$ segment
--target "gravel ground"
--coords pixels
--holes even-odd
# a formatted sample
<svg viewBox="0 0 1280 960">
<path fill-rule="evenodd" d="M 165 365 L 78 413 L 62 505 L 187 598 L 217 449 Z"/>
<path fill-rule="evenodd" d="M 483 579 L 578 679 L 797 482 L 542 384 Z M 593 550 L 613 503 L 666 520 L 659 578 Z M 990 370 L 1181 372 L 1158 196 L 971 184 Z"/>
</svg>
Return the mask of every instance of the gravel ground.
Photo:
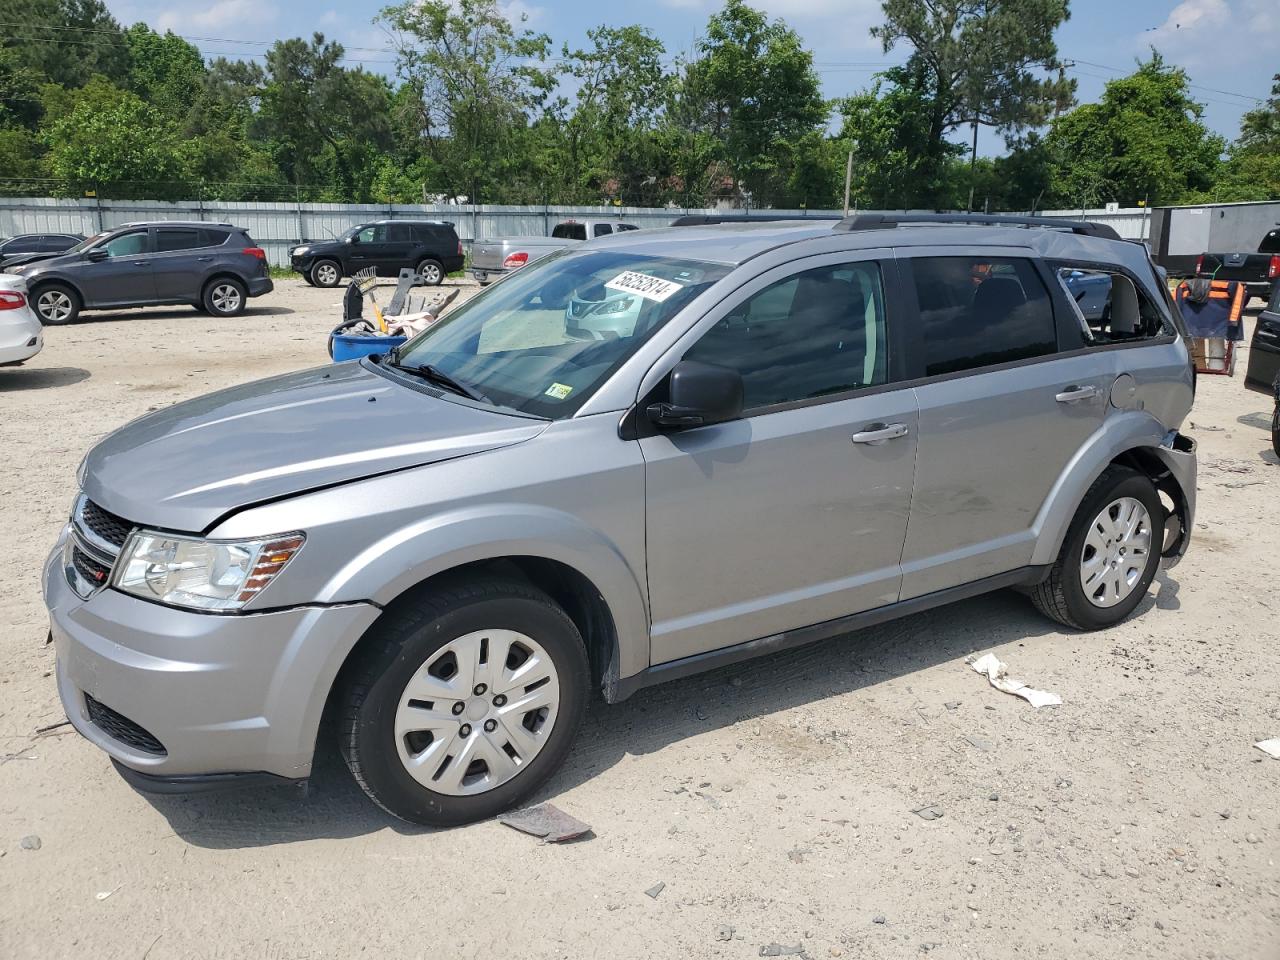
<svg viewBox="0 0 1280 960">
<path fill-rule="evenodd" d="M 331 751 L 323 752 L 308 796 L 290 788 L 191 798 L 145 798 L 124 785 L 101 753 L 66 728 L 35 732 L 62 719 L 39 591 L 39 566 L 69 511 L 78 459 L 101 435 L 146 410 L 237 382 L 324 362 L 324 335 L 340 314 L 340 294 L 285 281 L 238 320 L 215 320 L 187 309 L 141 311 L 48 331 L 46 350 L 24 368 L 0 370 L 0 538 L 8 559 L 0 575 L 0 855 L 0 956 L 123 958 L 513 957 L 742 958 L 800 951 L 815 957 L 1280 958 L 1280 766 L 1251 745 L 1280 733 L 1279 595 L 1275 592 L 1280 466 L 1269 448 L 1267 399 L 1242 389 L 1242 378 L 1204 377 L 1189 431 L 1201 442 L 1200 516 L 1189 556 L 1159 578 L 1136 616 L 1110 631 L 1084 635 L 1059 631 L 1012 592 L 975 599 L 834 641 L 646 691 L 621 706 L 594 708 L 565 768 L 543 795 L 594 826 L 595 837 L 565 846 L 546 846 L 493 822 L 438 833 L 393 822 L 364 799 Z M 992 650 L 1020 680 L 1062 695 L 1063 706 L 1039 710 L 990 688 L 963 658 Z M 911 812 L 932 804 L 943 816 L 929 821 Z"/>
</svg>

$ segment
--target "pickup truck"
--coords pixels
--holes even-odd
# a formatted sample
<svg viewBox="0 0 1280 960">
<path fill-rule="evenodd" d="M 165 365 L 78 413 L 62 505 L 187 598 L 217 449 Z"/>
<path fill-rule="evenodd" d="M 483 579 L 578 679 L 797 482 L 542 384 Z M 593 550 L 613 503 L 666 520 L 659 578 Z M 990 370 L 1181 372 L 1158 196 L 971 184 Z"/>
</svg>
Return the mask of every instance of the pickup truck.
<svg viewBox="0 0 1280 960">
<path fill-rule="evenodd" d="M 639 229 L 635 224 L 614 220 L 577 220 L 569 219 L 556 224 L 549 237 L 534 236 L 506 237 L 474 242 L 470 273 L 483 286 L 514 270 L 560 249 L 591 238 Z"/>
<path fill-rule="evenodd" d="M 1269 299 L 1273 282 L 1280 278 L 1280 229 L 1272 229 L 1261 240 L 1256 253 L 1240 252 L 1221 253 L 1213 252 L 1201 253 L 1196 262 L 1195 276 L 1228 281 L 1245 282 L 1248 296 Z"/>
</svg>

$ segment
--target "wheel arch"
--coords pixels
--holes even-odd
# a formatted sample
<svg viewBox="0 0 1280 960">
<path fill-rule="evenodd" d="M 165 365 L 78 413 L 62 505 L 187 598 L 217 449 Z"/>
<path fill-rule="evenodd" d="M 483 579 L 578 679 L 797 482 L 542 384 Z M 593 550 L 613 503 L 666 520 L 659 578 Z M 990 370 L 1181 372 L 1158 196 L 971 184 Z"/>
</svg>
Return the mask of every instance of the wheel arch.
<svg viewBox="0 0 1280 960">
<path fill-rule="evenodd" d="M 43 288 L 53 285 L 67 288 L 74 294 L 79 302 L 80 309 L 89 309 L 90 305 L 80 287 L 72 280 L 60 275 L 40 276 L 28 284 L 28 295 L 30 299 L 35 299 Z"/>
<path fill-rule="evenodd" d="M 1095 480 L 1109 467 L 1120 464 L 1151 478 L 1169 511 L 1161 554 L 1170 566 L 1186 551 L 1194 518 L 1196 461 L 1194 441 L 1174 431 L 1167 430 L 1150 414 L 1139 411 L 1128 411 L 1107 420 L 1070 461 L 1042 506 L 1035 523 L 1036 543 L 1031 563 L 1035 565 L 1052 564 L 1056 558 L 1081 500 Z"/>
</svg>

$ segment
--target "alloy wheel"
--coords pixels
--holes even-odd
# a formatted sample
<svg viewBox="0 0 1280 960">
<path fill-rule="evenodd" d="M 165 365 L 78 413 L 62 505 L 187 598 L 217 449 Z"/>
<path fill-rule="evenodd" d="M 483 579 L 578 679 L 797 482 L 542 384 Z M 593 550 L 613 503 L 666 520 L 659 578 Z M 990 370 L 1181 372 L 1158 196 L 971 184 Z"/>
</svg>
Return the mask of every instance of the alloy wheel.
<svg viewBox="0 0 1280 960">
<path fill-rule="evenodd" d="M 316 268 L 315 274 L 317 282 L 324 286 L 333 286 L 338 282 L 339 278 L 337 268 L 333 265 L 329 263 L 324 263 Z"/>
<path fill-rule="evenodd" d="M 430 285 L 435 285 L 441 281 L 442 276 L 440 267 L 433 263 L 426 263 L 421 265 L 418 271 L 424 282 Z"/>
<path fill-rule="evenodd" d="M 228 283 L 215 285 L 210 295 L 210 300 L 216 312 L 223 314 L 235 313 L 241 306 L 241 294 L 237 287 Z"/>
<path fill-rule="evenodd" d="M 506 783 L 526 768 L 546 745 L 556 721 L 560 703 L 560 684 L 555 665 L 543 647 L 528 636 L 513 630 L 497 629 L 471 632 L 442 646 L 417 670 L 402 692 L 395 716 L 396 749 L 406 771 L 425 788 L 440 793 L 459 797 L 484 793 Z"/>
<path fill-rule="evenodd" d="M 1088 530 L 1081 556 L 1079 572 L 1084 595 L 1095 606 L 1105 608 L 1114 606 L 1127 598 L 1141 580 L 1149 560 L 1153 535 L 1151 519 L 1146 507 L 1137 499 L 1126 497 L 1111 502 L 1095 517 Z"/>
<path fill-rule="evenodd" d="M 55 324 L 63 322 L 72 314 L 73 304 L 70 297 L 65 293 L 59 290 L 47 290 L 40 295 L 37 300 L 37 309 L 41 317 L 45 322 Z"/>
</svg>

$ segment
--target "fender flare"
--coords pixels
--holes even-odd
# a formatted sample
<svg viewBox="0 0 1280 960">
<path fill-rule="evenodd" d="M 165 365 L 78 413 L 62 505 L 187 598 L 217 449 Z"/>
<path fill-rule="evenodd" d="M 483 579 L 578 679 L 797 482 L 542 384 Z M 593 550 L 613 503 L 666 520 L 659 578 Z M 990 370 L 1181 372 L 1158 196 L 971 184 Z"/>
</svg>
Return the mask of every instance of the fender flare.
<svg viewBox="0 0 1280 960">
<path fill-rule="evenodd" d="M 615 648 L 612 660 L 617 677 L 627 677 L 649 667 L 649 627 L 647 598 L 642 582 L 616 545 L 571 514 L 545 507 L 523 504 L 489 504 L 432 515 L 369 544 L 340 567 L 318 592 L 317 600 L 330 605 L 367 600 L 384 607 L 413 587 L 435 576 L 471 563 L 523 557 L 555 561 L 575 570 L 596 589 L 613 619 Z"/>
<path fill-rule="evenodd" d="M 1169 475 L 1158 479 L 1157 486 L 1174 500 L 1176 513 L 1182 525 L 1182 536 L 1176 546 L 1175 560 L 1185 549 L 1194 518 L 1196 472 L 1194 442 L 1173 431 L 1168 431 L 1151 415 L 1142 411 L 1130 411 L 1108 418 L 1070 460 L 1042 505 L 1034 524 L 1036 539 L 1031 564 L 1048 566 L 1055 562 L 1080 502 L 1094 481 L 1119 457 L 1137 451 L 1156 457 Z"/>
</svg>

